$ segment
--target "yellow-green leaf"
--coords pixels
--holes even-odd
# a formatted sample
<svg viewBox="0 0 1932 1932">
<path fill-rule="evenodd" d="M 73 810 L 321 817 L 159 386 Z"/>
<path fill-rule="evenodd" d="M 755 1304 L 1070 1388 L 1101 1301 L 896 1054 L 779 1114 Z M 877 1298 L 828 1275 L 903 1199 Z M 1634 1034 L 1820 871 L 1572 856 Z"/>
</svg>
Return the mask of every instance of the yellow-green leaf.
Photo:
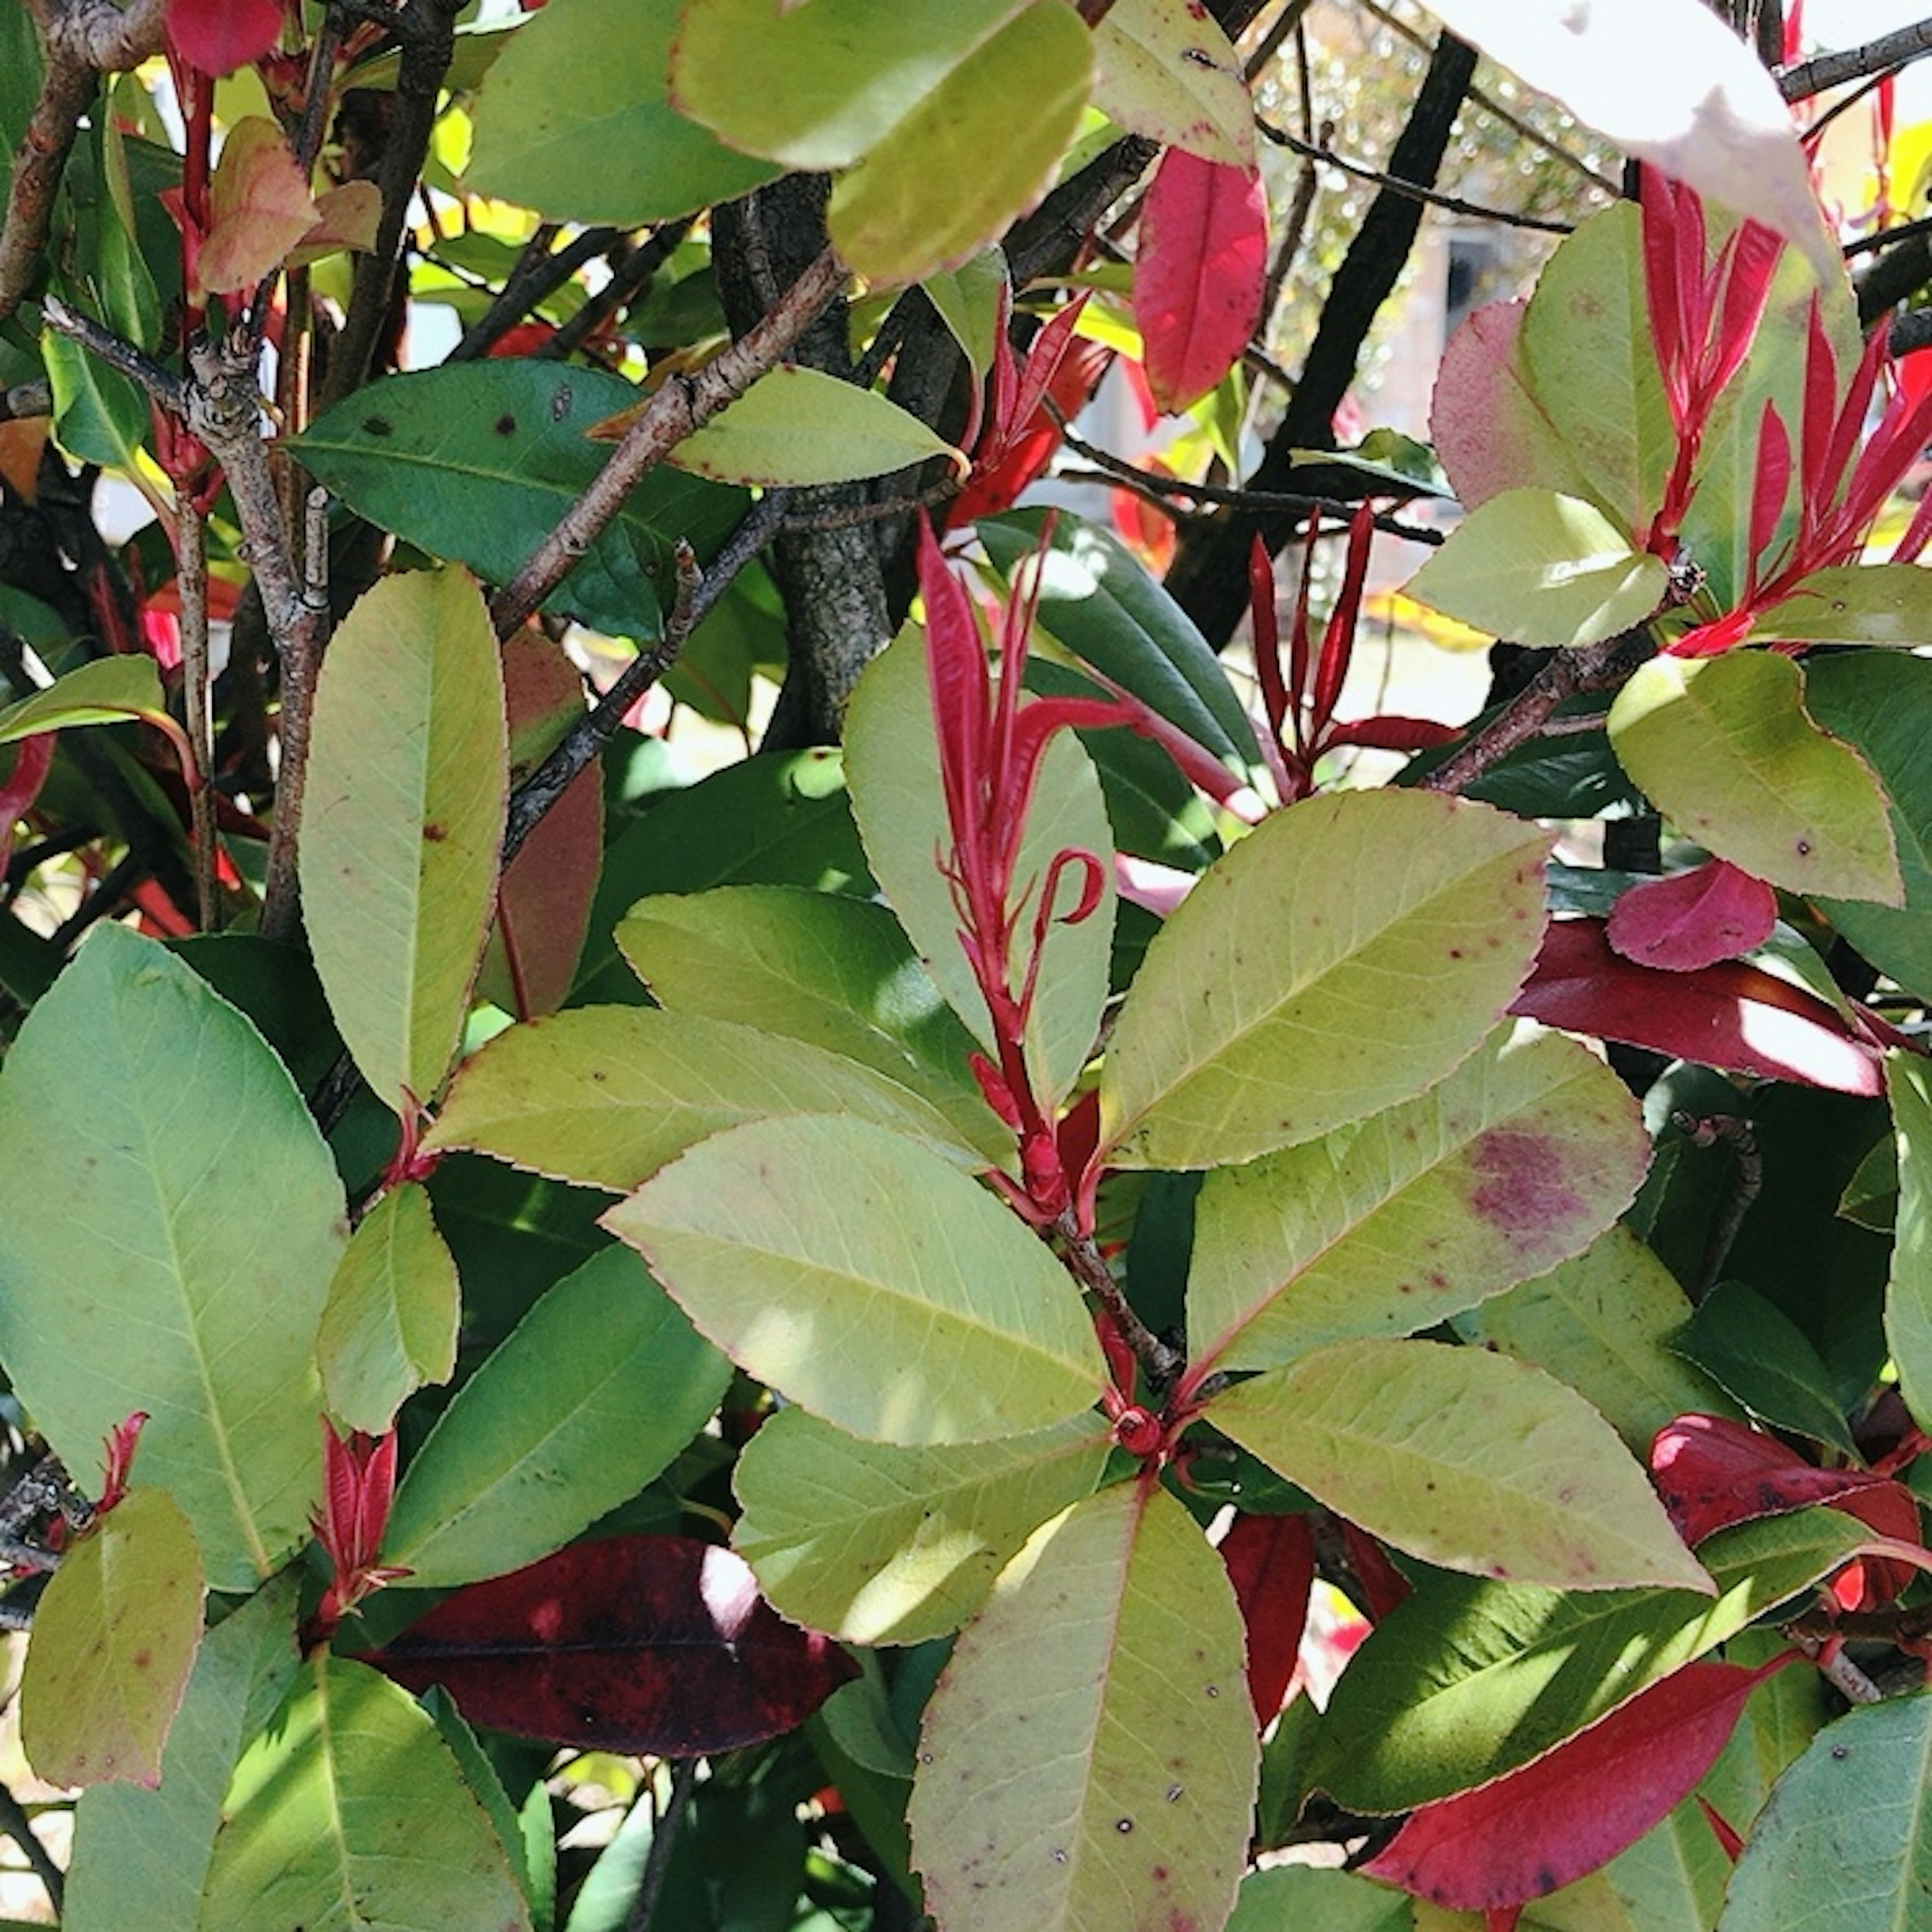
<svg viewBox="0 0 1932 1932">
<path fill-rule="evenodd" d="M 910 1139 L 859 1120 L 802 1116 L 757 1121 L 703 1141 L 603 1217 L 603 1224 L 641 1252 L 700 1330 L 751 1373 L 850 1434 L 914 1447 L 976 1442 L 1045 1427 L 1079 1413 L 1095 1401 L 1102 1376 L 1097 1345 L 1075 1284 L 1039 1240 L 983 1189 Z"/>
<path fill-rule="evenodd" d="M 981 1932 L 1092 1932 L 1110 1924 L 1220 1926 L 1232 1910 L 1246 1856 L 1258 1767 L 1257 1739 L 1246 1681 L 1243 1623 L 1223 1567 L 1184 1509 L 1156 1484 L 1118 1484 L 1070 1508 L 1039 1530 L 1001 1575 L 986 1609 L 962 1637 L 927 1710 L 908 1821 L 928 1906 L 940 1924 Z"/>
<path fill-rule="evenodd" d="M 1540 1370 L 1487 1352 L 1418 1341 L 1361 1340 L 1335 1344 L 1227 1390 L 1208 1405 L 1208 1418 L 1284 1476 L 1382 1538 L 1438 1566 L 1511 1581 L 1588 1591 L 1651 1585 L 1708 1591 L 1708 1579 L 1677 1535 L 1641 1470 L 1605 1422 L 1577 1396 Z"/>
<path fill-rule="evenodd" d="M 202 1629 L 204 1586 L 200 1554 L 188 1521 L 174 1498 L 161 1490 L 136 1486 L 70 1547 L 38 1604 L 21 1685 L 22 1742 L 37 1774 L 51 1784 L 75 1786 L 116 1781 L 154 1786 L 160 1777 L 163 1748 L 189 1678 Z"/>
<path fill-rule="evenodd" d="M 139 716 L 165 716 L 165 704 L 154 662 L 147 656 L 118 656 L 94 660 L 59 678 L 51 686 L 0 710 L 0 745 L 43 732 L 85 725 L 124 722 Z"/>
<path fill-rule="evenodd" d="M 1200 1199 L 1187 1310 L 1194 1361 L 1228 1369 L 1274 1367 L 1325 1342 L 1360 1336 L 1414 1334 L 1576 1252 L 1628 1207 L 1648 1166 L 1649 1144 L 1635 1100 L 1598 1058 L 1562 1036 L 1518 1028 L 1503 1030 L 1438 1085 L 1408 1102 L 1246 1166 L 1219 1169 L 1208 1178 Z"/>
<path fill-rule="evenodd" d="M 1246 170 L 1256 165 L 1254 114 L 1238 52 L 1210 14 L 1186 0 L 1115 0 L 1093 31 L 1098 69 L 1094 92 L 1094 104 L 1121 127 L 1166 145 L 1180 146 L 1210 160 Z"/>
<path fill-rule="evenodd" d="M 409 1182 L 386 1193 L 359 1224 L 338 1269 L 321 1324 L 316 1351 L 330 1413 L 346 1427 L 377 1435 L 386 1432 L 403 1401 L 418 1387 L 446 1382 L 454 1371 L 461 1296 L 454 1262 L 434 1226 L 426 1192 L 419 1184 Z"/>
<path fill-rule="evenodd" d="M 376 1097 L 401 1114 L 434 1096 L 456 1048 L 494 904 L 507 792 L 507 736 L 498 649 L 480 593 L 468 573 L 454 567 L 388 577 L 360 599 L 332 638 L 318 682 L 301 835 L 300 866 L 304 911 L 316 968 L 342 1036 Z"/>
<path fill-rule="evenodd" d="M 1778 653 L 1736 651 L 1702 662 L 1660 657 L 1640 668 L 1620 692 L 1609 713 L 1608 729 L 1620 762 L 1656 806 L 1686 833 L 1717 856 L 1788 891 L 1899 905 L 1904 891 L 1885 796 L 1870 768 L 1855 750 L 1820 730 L 1804 709 L 1803 670 Z"/>
<path fill-rule="evenodd" d="M 1275 814 L 1205 872 L 1151 944 L 1120 1018 L 1102 1072 L 1102 1142 L 1114 1165 L 1184 1170 L 1237 1162 L 1314 1137 L 1414 1096 L 1441 1078 L 1479 1046 L 1510 1001 L 1532 962 L 1543 929 L 1541 875 L 1548 836 L 1492 808 L 1414 790 L 1318 796 Z"/>
<path fill-rule="evenodd" d="M 1886 1309 L 1886 1336 L 1898 1370 L 1900 1390 L 1914 1414 L 1932 1414 L 1932 1068 L 1916 1055 L 1899 1053 L 1891 1057 L 1888 1075 L 1898 1150 L 1899 1187 L 1892 1267 Z"/>
<path fill-rule="evenodd" d="M 734 1533 L 734 1546 L 753 1567 L 766 1598 L 789 1619 L 856 1643 L 908 1645 L 953 1630 L 977 1609 L 996 1576 L 1039 1523 L 1093 1491 L 1110 1451 L 1107 1424 L 1094 1413 L 1030 1434 L 979 1444 L 912 1449 L 862 1442 L 797 1408 L 770 1418 L 740 1456 L 733 1480 L 743 1512 Z"/>
</svg>

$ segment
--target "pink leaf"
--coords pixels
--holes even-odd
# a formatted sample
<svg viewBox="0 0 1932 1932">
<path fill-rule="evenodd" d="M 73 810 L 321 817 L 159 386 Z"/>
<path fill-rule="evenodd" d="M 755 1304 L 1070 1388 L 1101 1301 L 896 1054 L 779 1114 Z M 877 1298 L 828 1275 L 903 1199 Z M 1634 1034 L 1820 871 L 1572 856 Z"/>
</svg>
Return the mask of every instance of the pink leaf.
<svg viewBox="0 0 1932 1932">
<path fill-rule="evenodd" d="M 1438 367 L 1430 410 L 1430 431 L 1442 464 L 1463 507 L 1472 509 L 1508 488 L 1533 484 L 1575 494 L 1578 479 L 1542 404 L 1527 384 L 1516 349 L 1527 298 L 1491 304 L 1473 310 L 1450 340 Z"/>
<path fill-rule="evenodd" d="M 1624 892 L 1612 910 L 1606 928 L 1609 945 L 1618 953 L 1642 965 L 1676 973 L 1692 971 L 1742 954 L 1764 942 L 1773 929 L 1777 917 L 1776 895 L 1768 884 L 1720 860 L 1712 860 L 1693 869 L 1646 882 Z"/>
<path fill-rule="evenodd" d="M 1724 1748 L 1748 1696 L 1762 1673 L 1726 1664 L 1701 1661 L 1684 1667 L 1634 1697 L 1600 1722 L 1522 1769 L 1472 1792 L 1419 1808 L 1364 1870 L 1444 1907 L 1490 1912 L 1543 1896 L 1596 1870 L 1649 1831 L 1693 1790 Z"/>
<path fill-rule="evenodd" d="M 1267 1725 L 1282 1708 L 1295 1668 L 1315 1576 L 1314 1545 L 1310 1520 L 1304 1514 L 1242 1514 L 1238 1516 L 1219 1547 L 1244 1621 L 1247 1636 L 1249 1684 L 1259 1724 Z"/>
<path fill-rule="evenodd" d="M 1141 248 L 1133 278 L 1133 311 L 1143 339 L 1145 371 L 1160 409 L 1172 414 L 1184 408 L 1216 387 L 1244 350 L 1258 322 L 1267 269 L 1266 206 L 1259 174 L 1171 148 L 1163 157 L 1146 196 L 1140 222 Z"/>
<path fill-rule="evenodd" d="M 264 55 L 275 44 L 283 22 L 280 0 L 168 0 L 166 18 L 167 35 L 178 52 L 190 65 L 212 76 L 224 76 Z"/>
<path fill-rule="evenodd" d="M 1789 488 L 1792 461 L 1788 432 L 1774 402 L 1767 399 L 1761 420 L 1756 453 L 1750 526 L 1750 555 L 1754 584 L 1758 566 L 1775 535 Z"/>
<path fill-rule="evenodd" d="M 1609 946 L 1600 920 L 1566 920 L 1551 922 L 1532 973 L 1510 1011 L 1563 1030 L 1642 1046 L 1714 1067 L 1875 1098 L 1886 1091 L 1882 1058 L 1870 1045 L 1854 1036 L 1842 1016 L 1826 1002 L 1755 967 L 1732 961 L 1685 973 L 1664 973 L 1620 957 Z"/>
<path fill-rule="evenodd" d="M 316 206 L 283 134 L 273 122 L 255 116 L 238 122 L 226 138 L 211 186 L 212 226 L 198 254 L 197 273 L 202 287 L 217 294 L 248 290 L 277 266 L 316 223 Z"/>
<path fill-rule="evenodd" d="M 441 1683 L 472 1724 L 574 1748 L 682 1756 L 732 1749 L 795 1728 L 856 1670 L 826 1639 L 782 1622 L 760 1596 L 749 1568 L 730 1550 L 680 1537 L 630 1536 L 573 1545 L 527 1568 L 458 1591 L 368 1661 L 415 1692 Z"/>
</svg>

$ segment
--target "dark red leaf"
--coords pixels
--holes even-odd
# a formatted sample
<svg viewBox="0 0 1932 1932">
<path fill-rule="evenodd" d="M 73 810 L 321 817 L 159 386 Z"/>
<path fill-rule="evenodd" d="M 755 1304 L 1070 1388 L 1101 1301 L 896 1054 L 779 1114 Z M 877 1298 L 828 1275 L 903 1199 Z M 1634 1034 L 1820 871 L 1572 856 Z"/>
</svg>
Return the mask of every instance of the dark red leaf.
<svg viewBox="0 0 1932 1932">
<path fill-rule="evenodd" d="M 1219 1546 L 1244 1620 L 1247 1638 L 1249 1684 L 1259 1724 L 1268 1724 L 1281 1709 L 1296 1666 L 1315 1576 L 1315 1554 L 1311 1528 L 1307 1517 L 1300 1514 L 1273 1515 L 1239 1514 Z"/>
<path fill-rule="evenodd" d="M 1009 508 L 1024 489 L 1045 470 L 1062 440 L 1062 424 L 1042 402 L 1010 434 L 999 436 L 997 454 L 985 464 L 977 464 L 966 488 L 947 506 L 944 522 L 952 529 Z M 1083 409 L 1114 359 L 1114 351 L 1088 338 L 1077 338 L 1061 353 L 1045 393 L 1060 418 L 1070 422 Z"/>
<path fill-rule="evenodd" d="M 1381 1544 L 1354 1523 L 1342 1521 L 1343 1539 L 1350 1564 L 1360 1588 L 1362 1600 L 1356 1606 L 1372 1622 L 1379 1623 L 1410 1594 L 1412 1586 L 1392 1562 Z"/>
<path fill-rule="evenodd" d="M 575 1544 L 524 1570 L 460 1590 L 367 1660 L 414 1692 L 440 1683 L 472 1724 L 562 1745 L 664 1755 L 695 1755 L 737 1748 L 795 1728 L 856 1669 L 826 1638 L 784 1622 L 759 1596 L 751 1569 L 730 1550 L 682 1538 L 637 1536 Z"/>
<path fill-rule="evenodd" d="M 1844 1018 L 1826 1002 L 1758 968 L 1735 960 L 1684 973 L 1664 973 L 1622 958 L 1608 945 L 1602 921 L 1579 919 L 1552 922 L 1532 974 L 1510 1010 L 1555 1028 L 1646 1047 L 1718 1068 L 1868 1096 L 1886 1091 L 1882 1058 L 1871 1046 L 1854 1036 Z"/>
<path fill-rule="evenodd" d="M 1750 569 L 1755 573 L 1775 534 L 1789 488 L 1792 462 L 1789 434 L 1774 402 L 1767 400 L 1761 418 L 1756 458 L 1750 527 Z"/>
<path fill-rule="evenodd" d="M 168 0 L 166 16 L 166 33 L 178 53 L 190 65 L 206 74 L 220 77 L 256 60 L 275 44 L 283 22 L 280 0 Z"/>
<path fill-rule="evenodd" d="M 1258 322 L 1267 269 L 1266 206 L 1259 174 L 1172 148 L 1163 155 L 1143 204 L 1132 297 L 1136 321 L 1142 336 L 1145 373 L 1156 403 L 1168 413 L 1183 410 L 1219 384 L 1243 352 Z"/>
<path fill-rule="evenodd" d="M 1712 860 L 1690 870 L 1645 882 L 1624 892 L 1611 912 L 1605 934 L 1615 952 L 1640 964 L 1675 973 L 1693 971 L 1749 951 L 1768 938 L 1778 918 L 1775 893 L 1768 884 L 1721 860 Z"/>
<path fill-rule="evenodd" d="M 1462 729 L 1435 721 L 1391 714 L 1383 714 L 1349 723 L 1331 726 L 1324 736 L 1324 748 L 1347 746 L 1409 753 L 1448 743 L 1462 735 Z"/>
<path fill-rule="evenodd" d="M 1748 1696 L 1762 1673 L 1725 1663 L 1697 1662 L 1676 1672 L 1528 1766 L 1476 1790 L 1419 1808 L 1364 1870 L 1450 1910 L 1490 1911 L 1544 1896 L 1598 1869 L 1658 1824 L 1696 1786 L 1725 1746 Z"/>
</svg>

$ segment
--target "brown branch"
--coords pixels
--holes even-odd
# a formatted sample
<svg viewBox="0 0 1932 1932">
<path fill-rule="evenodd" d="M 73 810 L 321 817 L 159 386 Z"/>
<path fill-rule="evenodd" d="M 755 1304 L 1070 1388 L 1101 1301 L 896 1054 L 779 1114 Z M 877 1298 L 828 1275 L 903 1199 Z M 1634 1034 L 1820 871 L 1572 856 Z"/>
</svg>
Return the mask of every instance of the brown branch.
<svg viewBox="0 0 1932 1932">
<path fill-rule="evenodd" d="M 695 217 L 681 217 L 662 224 L 614 263 L 607 284 L 588 298 L 538 351 L 540 358 L 561 359 L 572 354 L 639 296 L 694 224 Z"/>
<path fill-rule="evenodd" d="M 1163 1400 L 1185 1363 L 1184 1354 L 1159 1337 L 1142 1322 L 1113 1277 L 1093 1236 L 1080 1233 L 1070 1209 L 1054 1226 L 1064 1259 L 1076 1281 L 1103 1306 L 1138 1361 L 1157 1397 Z"/>
<path fill-rule="evenodd" d="M 1932 19 L 1928 19 L 1853 47 L 1822 55 L 1796 64 L 1774 76 L 1787 103 L 1806 100 L 1832 87 L 1871 76 L 1932 53 Z"/>
<path fill-rule="evenodd" d="M 752 329 L 692 375 L 670 376 L 652 396 L 593 482 L 544 540 L 512 582 L 497 592 L 490 612 L 500 638 L 506 638 L 533 614 L 618 513 L 630 491 L 677 443 L 744 393 L 754 381 L 774 368 L 810 322 L 844 285 L 848 272 L 833 250 L 827 249 Z"/>
<path fill-rule="evenodd" d="M 1462 794 L 1502 759 L 1540 734 L 1556 708 L 1569 698 L 1618 686 L 1636 667 L 1654 654 L 1655 647 L 1646 629 L 1639 627 L 1594 645 L 1558 651 L 1528 686 L 1441 764 L 1417 781 L 1418 788 L 1447 794 Z"/>
</svg>

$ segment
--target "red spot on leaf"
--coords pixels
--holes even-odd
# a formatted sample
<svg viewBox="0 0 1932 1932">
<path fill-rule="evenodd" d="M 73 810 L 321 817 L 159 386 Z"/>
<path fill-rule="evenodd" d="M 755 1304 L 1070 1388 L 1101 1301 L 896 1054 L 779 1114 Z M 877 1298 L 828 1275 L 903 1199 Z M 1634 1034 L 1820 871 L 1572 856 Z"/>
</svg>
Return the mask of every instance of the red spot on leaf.
<svg viewBox="0 0 1932 1932">
<path fill-rule="evenodd" d="M 1478 1179 L 1470 1202 L 1477 1213 L 1505 1233 L 1534 1232 L 1580 1212 L 1582 1204 L 1562 1172 L 1556 1143 L 1548 1136 L 1495 1128 L 1480 1134 L 1471 1150 L 1471 1164 Z"/>
</svg>

